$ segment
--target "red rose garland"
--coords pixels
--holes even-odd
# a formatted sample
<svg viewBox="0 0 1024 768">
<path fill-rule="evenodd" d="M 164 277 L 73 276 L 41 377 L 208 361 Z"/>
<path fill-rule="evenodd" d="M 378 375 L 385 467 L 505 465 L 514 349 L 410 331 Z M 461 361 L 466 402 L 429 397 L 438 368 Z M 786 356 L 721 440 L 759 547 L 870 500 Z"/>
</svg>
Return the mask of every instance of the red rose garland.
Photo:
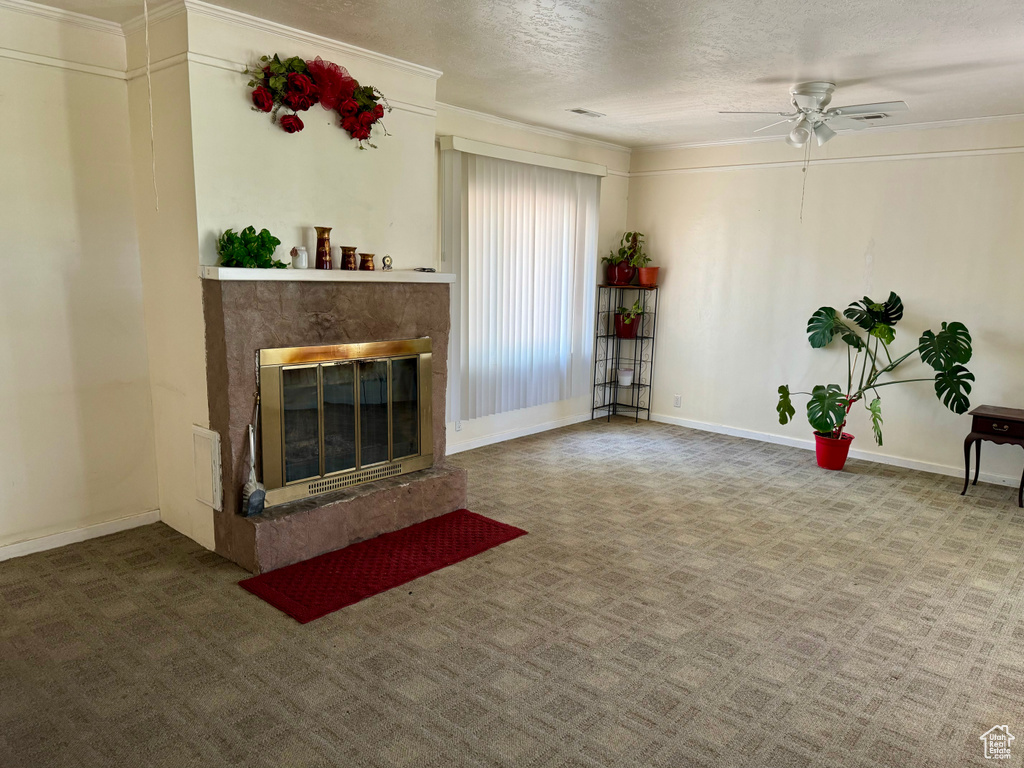
<svg viewBox="0 0 1024 768">
<path fill-rule="evenodd" d="M 344 68 L 320 58 L 310 61 L 295 57 L 282 60 L 276 53 L 273 57 L 261 56 L 259 67 L 246 71 L 250 77 L 249 86 L 254 89 L 251 95 L 254 111 L 270 113 L 272 121 L 278 122 L 287 133 L 297 133 L 303 129 L 303 123 L 296 113 L 307 110 L 318 102 L 326 110 L 339 112 L 341 126 L 354 139 L 359 140 L 359 148 L 376 147 L 369 140 L 373 126 L 379 123 L 384 135 L 389 135 L 382 122 L 385 112 L 391 109 L 382 93 L 373 86 L 361 86 Z M 278 119 L 278 111 L 284 106 L 294 112 Z"/>
</svg>

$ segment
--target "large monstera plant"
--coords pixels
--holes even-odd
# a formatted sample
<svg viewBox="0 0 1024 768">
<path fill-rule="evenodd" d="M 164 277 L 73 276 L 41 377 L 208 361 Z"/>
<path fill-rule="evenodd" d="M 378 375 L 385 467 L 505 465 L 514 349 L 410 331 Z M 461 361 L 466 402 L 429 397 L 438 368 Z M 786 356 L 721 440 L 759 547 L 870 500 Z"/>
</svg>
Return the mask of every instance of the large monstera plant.
<svg viewBox="0 0 1024 768">
<path fill-rule="evenodd" d="M 841 437 L 851 408 L 858 402 L 863 402 L 870 415 L 876 444 L 882 445 L 882 422 L 880 388 L 902 383 L 932 381 L 937 398 L 954 413 L 963 414 L 970 407 L 969 396 L 975 376 L 964 366 L 972 358 L 972 340 L 968 329 L 960 322 L 943 322 L 938 332 L 924 331 L 913 350 L 894 358 L 888 347 L 895 341 L 897 323 L 902 319 L 904 310 L 900 297 L 891 292 L 885 302 L 876 302 L 867 297 L 853 303 L 840 315 L 833 307 L 822 307 L 813 314 L 807 324 L 808 339 L 813 348 L 827 348 L 836 338 L 845 343 L 848 359 L 848 380 L 845 388 L 837 384 L 814 386 L 811 392 L 790 392 L 788 385 L 780 386 L 777 409 L 780 423 L 786 425 L 796 414 L 790 395 L 796 394 L 809 396 L 806 409 L 808 421 L 818 435 L 837 439 Z M 895 369 L 916 354 L 934 370 L 934 376 L 928 378 L 890 379 Z"/>
</svg>

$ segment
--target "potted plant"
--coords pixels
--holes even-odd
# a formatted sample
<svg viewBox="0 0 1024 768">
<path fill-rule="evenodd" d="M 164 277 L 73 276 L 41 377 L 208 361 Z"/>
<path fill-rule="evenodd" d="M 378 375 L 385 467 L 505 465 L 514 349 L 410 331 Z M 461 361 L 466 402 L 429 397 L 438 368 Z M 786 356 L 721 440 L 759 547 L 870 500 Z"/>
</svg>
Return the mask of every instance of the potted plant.
<svg viewBox="0 0 1024 768">
<path fill-rule="evenodd" d="M 624 286 L 629 285 L 635 275 L 636 270 L 630 263 L 624 247 L 620 247 L 617 251 L 611 251 L 608 256 L 601 258 L 607 264 L 606 271 L 606 280 L 609 285 L 616 286 Z"/>
<path fill-rule="evenodd" d="M 606 275 L 607 281 L 610 285 L 619 286 L 629 285 L 636 274 L 637 265 L 634 263 L 639 254 L 643 259 L 643 234 L 638 232 L 625 232 L 621 239 L 619 248 L 611 252 L 601 260 L 608 264 Z"/>
<path fill-rule="evenodd" d="M 616 309 L 615 316 L 615 329 L 617 337 L 625 339 L 635 339 L 642 321 L 637 319 L 643 316 L 643 309 L 638 298 L 630 308 L 620 307 Z"/>
<path fill-rule="evenodd" d="M 630 260 L 630 264 L 637 269 L 638 277 L 638 284 L 642 287 L 655 287 L 657 283 L 659 268 L 648 266 L 651 260 L 644 250 L 644 234 L 637 232 L 626 233 L 625 240 L 628 236 L 629 241 L 626 247 Z"/>
<path fill-rule="evenodd" d="M 257 234 L 254 227 L 250 226 L 237 233 L 230 229 L 226 230 L 218 240 L 217 247 L 221 265 L 225 267 L 258 268 L 287 268 L 286 264 L 274 259 L 274 254 L 281 241 L 264 229 Z"/>
<path fill-rule="evenodd" d="M 970 407 L 969 396 L 975 376 L 963 366 L 972 358 L 972 340 L 967 328 L 960 322 L 942 323 L 940 332 L 925 331 L 912 351 L 894 358 L 888 348 L 895 338 L 895 326 L 904 313 L 902 300 L 891 292 L 886 302 L 878 303 L 866 297 L 849 305 L 842 315 L 854 323 L 848 325 L 832 307 L 822 307 L 813 314 L 807 324 L 808 339 L 812 348 L 825 348 L 837 337 L 845 343 L 848 359 L 848 380 L 845 389 L 837 384 L 814 386 L 811 392 L 791 393 L 810 396 L 806 409 L 808 421 L 814 430 L 818 466 L 839 471 L 844 466 L 853 437 L 843 431 L 851 408 L 861 400 L 870 414 L 875 441 L 882 446 L 881 401 L 877 390 L 881 387 L 910 382 L 932 381 L 937 398 L 954 413 L 963 414 Z M 916 353 L 935 374 L 925 378 L 882 380 Z M 778 387 L 779 399 L 777 407 L 780 424 L 787 424 L 795 415 L 788 384 Z"/>
</svg>

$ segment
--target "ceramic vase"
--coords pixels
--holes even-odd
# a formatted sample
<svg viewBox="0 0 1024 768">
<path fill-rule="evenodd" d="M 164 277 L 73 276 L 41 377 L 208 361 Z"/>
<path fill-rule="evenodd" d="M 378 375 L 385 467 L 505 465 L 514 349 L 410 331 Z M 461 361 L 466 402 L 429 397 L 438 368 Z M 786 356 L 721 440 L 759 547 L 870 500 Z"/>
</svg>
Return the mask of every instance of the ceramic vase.
<svg viewBox="0 0 1024 768">
<path fill-rule="evenodd" d="M 317 235 L 316 257 L 315 264 L 316 269 L 328 270 L 332 269 L 332 262 L 330 238 L 331 227 L 315 227 Z"/>
<path fill-rule="evenodd" d="M 357 270 L 356 246 L 341 246 L 342 257 L 341 262 L 341 269 L 346 270 Z"/>
</svg>

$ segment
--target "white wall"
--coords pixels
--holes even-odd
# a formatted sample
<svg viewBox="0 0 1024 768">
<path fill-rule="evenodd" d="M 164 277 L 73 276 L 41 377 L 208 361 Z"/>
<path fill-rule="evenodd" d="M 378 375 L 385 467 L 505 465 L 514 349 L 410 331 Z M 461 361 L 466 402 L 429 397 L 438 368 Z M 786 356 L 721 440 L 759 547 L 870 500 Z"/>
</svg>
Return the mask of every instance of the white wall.
<svg viewBox="0 0 1024 768">
<path fill-rule="evenodd" d="M 894 289 L 908 309 L 898 328 L 894 350 L 911 349 L 922 331 L 957 319 L 973 332 L 975 355 L 968 367 L 978 376 L 971 402 L 1024 407 L 1024 303 L 1020 299 L 1024 273 L 1024 122 L 991 121 L 983 124 L 841 136 L 812 155 L 829 161 L 809 167 L 803 222 L 799 217 L 802 177 L 799 153 L 780 142 L 656 151 L 634 151 L 629 191 L 629 226 L 645 232 L 655 264 L 663 265 L 653 409 L 662 418 L 704 423 L 788 438 L 810 439 L 801 399 L 796 423 L 782 428 L 776 418 L 777 385 L 806 389 L 816 383 L 846 383 L 845 352 L 811 350 L 804 332 L 807 317 L 822 304 L 842 309 L 864 294 L 881 299 Z M 875 456 L 909 460 L 939 471 L 962 472 L 962 442 L 970 427 L 970 417 L 953 415 L 938 402 L 929 382 L 882 389 L 885 446 L 875 447 L 864 409 L 855 406 L 850 423 L 856 448 Z M 1022 458 L 1019 449 L 987 445 L 982 449 L 984 470 L 1017 482 Z M 930 373 L 919 360 L 900 369 L 903 378 Z M 673 394 L 682 394 L 682 408 L 673 408 Z"/>
<path fill-rule="evenodd" d="M 0 50 L 4 51 L 4 73 L 0 94 L 6 112 L 0 159 L 0 240 L 3 256 L 0 292 L 0 503 L 0 547 L 151 512 L 158 505 L 154 439 L 139 263 L 133 206 L 123 39 L 113 30 L 82 27 L 7 8 L 0 8 Z"/>
<path fill-rule="evenodd" d="M 436 129 L 439 136 L 452 135 L 533 152 L 606 165 L 610 174 L 601 180 L 600 218 L 597 256 L 602 256 L 617 244 L 625 227 L 630 153 L 624 148 L 514 122 L 446 105 L 438 104 Z M 591 395 L 589 391 L 585 396 L 462 422 L 458 432 L 454 422 L 447 425 L 448 452 L 452 453 L 589 419 L 591 412 Z M 593 318 L 583 318 L 582 322 L 592 326 Z"/>
<path fill-rule="evenodd" d="M 130 104 L 136 212 L 140 245 L 158 468 L 161 520 L 210 549 L 214 546 L 213 510 L 195 499 L 192 425 L 208 426 L 205 355 L 205 333 L 198 266 L 198 238 L 191 124 L 189 64 L 183 60 L 188 43 L 186 16 L 182 13 L 153 23 L 150 33 L 152 60 L 153 118 L 157 192 L 154 191 L 147 82 L 144 74 L 145 54 L 142 30 L 132 31 L 127 38 Z"/>
<path fill-rule="evenodd" d="M 199 59 L 190 65 L 193 144 L 201 262 L 207 264 L 217 263 L 216 240 L 225 228 L 266 227 L 283 242 L 277 256 L 287 262 L 290 247 L 305 243 L 312 259 L 316 242 L 314 226 L 330 226 L 332 246 L 350 245 L 377 254 L 377 266 L 385 253 L 392 255 L 396 269 L 432 265 L 435 256 L 434 97 L 437 72 L 325 40 L 299 39 L 273 27 L 254 28 L 227 17 L 189 12 L 189 48 Z M 316 106 L 300 114 L 306 128 L 291 136 L 271 122 L 269 115 L 253 112 L 246 78 L 240 72 L 264 53 L 309 58 L 319 56 L 344 66 L 360 83 L 378 86 L 395 108 L 383 120 L 392 136 L 383 136 L 376 127 L 372 139 L 379 149 L 362 150 L 338 125 L 338 115 Z"/>
</svg>

